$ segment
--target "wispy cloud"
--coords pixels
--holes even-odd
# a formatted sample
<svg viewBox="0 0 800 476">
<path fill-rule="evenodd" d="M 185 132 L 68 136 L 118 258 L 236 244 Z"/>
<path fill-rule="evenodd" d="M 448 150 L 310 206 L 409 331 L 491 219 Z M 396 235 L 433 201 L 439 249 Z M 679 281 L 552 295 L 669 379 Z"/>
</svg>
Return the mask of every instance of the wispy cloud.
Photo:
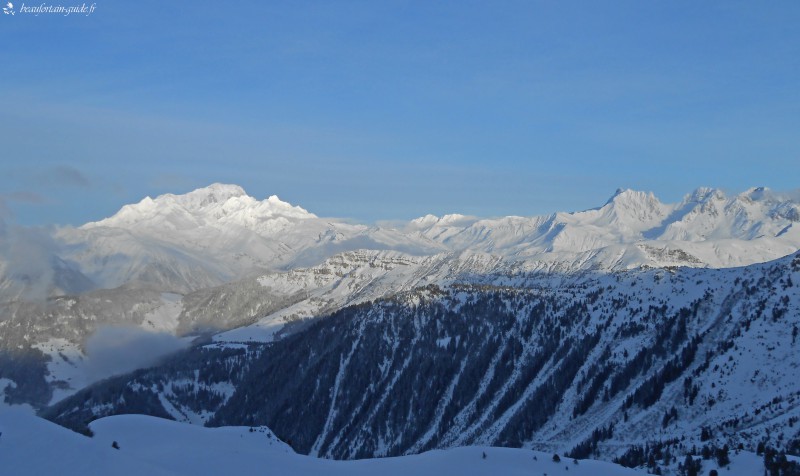
<svg viewBox="0 0 800 476">
<path fill-rule="evenodd" d="M 152 333 L 137 327 L 123 326 L 105 326 L 100 328 L 86 341 L 86 353 L 88 360 L 87 370 L 92 381 L 131 371 L 156 364 L 159 360 L 186 347 L 188 343 L 166 333 Z"/>
<path fill-rule="evenodd" d="M 21 162 L 2 171 L 7 179 L 12 180 L 16 185 L 24 188 L 26 190 L 3 194 L 7 199 L 22 202 L 37 202 L 46 196 L 33 190 L 41 189 L 50 190 L 55 188 L 62 189 L 89 189 L 94 185 L 83 171 L 72 165 L 62 164 L 57 164 L 42 166 L 28 166 Z M 38 198 L 33 197 L 38 194 Z"/>
<path fill-rule="evenodd" d="M 30 227 L 22 227 L 6 221 L 12 215 L 3 206 L 3 202 L 0 198 L 0 260 L 5 262 L 5 277 L 20 286 L 20 297 L 30 300 L 43 300 L 47 298 L 53 285 L 55 275 L 53 265 L 57 246 L 50 235 L 45 229 Z"/>
<path fill-rule="evenodd" d="M 70 187 L 89 188 L 91 184 L 90 180 L 79 170 L 73 166 L 65 165 L 59 165 L 48 168 L 38 174 L 39 178 L 49 182 L 53 185 L 65 187 Z"/>
<path fill-rule="evenodd" d="M 0 193 L 0 236 L 1 238 L 6 227 L 5 222 L 7 220 L 13 220 L 14 216 L 10 202 L 14 202 L 30 204 L 41 204 L 46 202 L 45 198 L 41 195 L 37 193 L 29 191 L 17 191 L 9 193 Z"/>
<path fill-rule="evenodd" d="M 46 202 L 45 197 L 38 193 L 30 191 L 16 191 L 8 194 L 2 195 L 1 199 L 2 198 L 7 200 L 31 204 L 41 204 Z"/>
</svg>

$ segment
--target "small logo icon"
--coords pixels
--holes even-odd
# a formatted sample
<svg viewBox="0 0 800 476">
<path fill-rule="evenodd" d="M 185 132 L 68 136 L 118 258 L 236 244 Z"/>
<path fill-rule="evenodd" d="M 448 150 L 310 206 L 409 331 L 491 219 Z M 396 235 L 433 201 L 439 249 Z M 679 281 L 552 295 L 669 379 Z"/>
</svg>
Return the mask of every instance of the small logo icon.
<svg viewBox="0 0 800 476">
<path fill-rule="evenodd" d="M 4 14 L 9 15 L 15 15 L 14 7 L 13 3 L 9 2 L 7 2 L 7 4 L 3 9 Z"/>
</svg>

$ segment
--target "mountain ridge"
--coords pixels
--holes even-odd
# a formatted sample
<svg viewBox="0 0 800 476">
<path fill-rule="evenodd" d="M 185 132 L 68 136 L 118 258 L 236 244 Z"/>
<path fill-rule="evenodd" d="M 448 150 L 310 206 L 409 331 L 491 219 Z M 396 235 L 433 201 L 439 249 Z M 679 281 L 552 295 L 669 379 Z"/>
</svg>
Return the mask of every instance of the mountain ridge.
<svg viewBox="0 0 800 476">
<path fill-rule="evenodd" d="M 462 277 L 451 283 L 423 283 L 380 299 L 348 305 L 271 344 L 222 341 L 197 347 L 188 357 L 96 386 L 48 409 L 47 417 L 78 430 L 88 420 L 120 412 L 147 410 L 182 421 L 213 425 L 266 425 L 301 453 L 346 459 L 407 454 L 431 449 L 475 444 L 509 446 L 638 461 L 635 466 L 647 464 L 647 457 L 635 459 L 635 451 L 668 450 L 673 456 L 690 453 L 703 446 L 755 449 L 761 441 L 787 448 L 800 443 L 800 435 L 792 424 L 800 419 L 800 391 L 796 385 L 800 267 L 800 253 L 771 262 L 730 269 L 648 269 L 563 275 L 501 272 Z"/>
<path fill-rule="evenodd" d="M 47 252 L 59 260 L 61 273 L 69 272 L 97 288 L 113 288 L 129 282 L 153 282 L 171 292 L 189 292 L 267 271 L 315 265 L 338 253 L 360 249 L 395 250 L 422 257 L 444 252 L 474 251 L 495 254 L 510 259 L 550 262 L 562 268 L 628 269 L 643 266 L 668 266 L 675 265 L 721 267 L 743 265 L 778 258 L 800 248 L 800 197 L 777 194 L 765 188 L 752 188 L 731 198 L 718 189 L 699 188 L 675 204 L 664 204 L 652 193 L 620 188 L 601 208 L 528 217 L 481 218 L 455 214 L 441 216 L 427 215 L 407 222 L 375 226 L 325 218 L 271 196 L 261 201 L 251 197 L 238 185 L 215 184 L 181 195 L 166 194 L 124 206 L 113 216 L 75 228 L 57 228 L 44 241 L 52 244 Z M 0 251 L 0 289 L 18 295 L 28 286 L 50 289 L 51 294 L 60 292 L 49 272 L 26 280 L 5 272 L 9 258 Z M 641 252 L 645 249 L 663 249 L 664 253 Z M 666 262 L 660 256 L 673 256 Z"/>
<path fill-rule="evenodd" d="M 693 191 L 677 204 L 662 204 L 653 193 L 619 189 L 601 208 L 531 217 L 481 218 L 455 214 L 438 217 L 431 215 L 392 226 L 368 226 L 322 218 L 272 196 L 260 202 L 235 185 L 215 184 L 183 195 L 168 194 L 127 206 L 109 219 L 79 228 L 56 229 L 54 235 L 37 240 L 48 245 L 44 258 L 30 261 L 39 267 L 29 274 L 20 273 L 20 253 L 15 254 L 12 268 L 4 254 L 15 247 L 0 247 L 0 292 L 4 318 L 0 323 L 5 330 L 0 349 L 30 349 L 40 362 L 42 352 L 48 356 L 49 381 L 36 385 L 60 385 L 59 398 L 82 387 L 78 382 L 67 383 L 61 370 L 79 371 L 85 340 L 104 325 L 131 325 L 181 336 L 197 333 L 214 333 L 219 341 L 272 341 L 301 323 L 349 305 L 366 302 L 420 286 L 481 279 L 483 275 L 503 275 L 511 285 L 525 274 L 578 275 L 585 273 L 611 273 L 634 269 L 687 267 L 714 268 L 741 266 L 777 259 L 800 249 L 800 230 L 794 220 L 800 198 L 781 195 L 759 187 L 731 197 L 710 187 Z M 50 288 L 50 299 L 25 299 L 25 287 L 43 291 Z M 67 330 L 70 322 L 81 325 Z"/>
</svg>

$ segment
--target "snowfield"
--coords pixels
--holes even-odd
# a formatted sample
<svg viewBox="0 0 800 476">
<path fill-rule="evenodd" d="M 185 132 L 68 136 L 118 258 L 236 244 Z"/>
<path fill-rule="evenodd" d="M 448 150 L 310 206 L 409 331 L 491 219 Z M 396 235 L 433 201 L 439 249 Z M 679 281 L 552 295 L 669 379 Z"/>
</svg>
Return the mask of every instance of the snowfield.
<svg viewBox="0 0 800 476">
<path fill-rule="evenodd" d="M 123 415 L 105 418 L 91 424 L 94 436 L 90 438 L 70 431 L 40 418 L 25 410 L 15 408 L 0 410 L 0 471 L 5 474 L 22 476 L 56 474 L 63 476 L 82 476 L 93 474 L 112 476 L 171 475 L 189 475 L 194 476 L 232 474 L 241 475 L 372 475 L 395 476 L 412 474 L 438 476 L 445 474 L 474 475 L 526 475 L 536 474 L 584 476 L 601 475 L 613 476 L 640 475 L 645 473 L 604 462 L 588 460 L 574 461 L 565 457 L 557 464 L 551 454 L 517 449 L 482 447 L 471 447 L 432 451 L 417 455 L 391 458 L 348 461 L 325 460 L 296 454 L 265 427 L 238 427 L 206 428 L 140 415 Z M 111 447 L 115 441 L 119 449 Z"/>
</svg>

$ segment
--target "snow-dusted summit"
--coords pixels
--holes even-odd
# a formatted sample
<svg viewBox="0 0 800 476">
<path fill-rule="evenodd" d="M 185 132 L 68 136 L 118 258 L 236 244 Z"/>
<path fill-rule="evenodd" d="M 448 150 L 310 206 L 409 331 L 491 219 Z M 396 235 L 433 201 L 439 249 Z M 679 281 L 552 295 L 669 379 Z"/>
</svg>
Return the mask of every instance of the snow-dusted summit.
<svg viewBox="0 0 800 476">
<path fill-rule="evenodd" d="M 182 195 L 165 194 L 154 199 L 147 197 L 138 203 L 125 206 L 110 218 L 86 224 L 76 229 L 60 229 L 56 238 L 65 245 L 65 257 L 100 288 L 107 288 L 132 283 L 154 286 L 167 291 L 185 292 L 219 284 L 269 270 L 290 268 L 299 264 L 313 264 L 339 252 L 357 249 L 400 249 L 417 253 L 429 253 L 431 247 L 421 246 L 397 232 L 335 220 L 322 219 L 302 208 L 283 201 L 274 195 L 258 201 L 236 185 L 214 184 Z"/>
<path fill-rule="evenodd" d="M 216 183 L 204 188 L 198 189 L 183 195 L 165 194 L 154 199 L 147 197 L 138 203 L 124 206 L 118 213 L 104 220 L 88 223 L 81 228 L 113 227 L 130 229 L 157 228 L 164 230 L 187 230 L 207 226 L 215 228 L 238 227 L 255 230 L 263 234 L 274 233 L 285 227 L 290 220 L 318 218 L 299 206 L 294 206 L 281 200 L 275 194 L 262 201 L 249 196 L 240 186 Z"/>
</svg>

